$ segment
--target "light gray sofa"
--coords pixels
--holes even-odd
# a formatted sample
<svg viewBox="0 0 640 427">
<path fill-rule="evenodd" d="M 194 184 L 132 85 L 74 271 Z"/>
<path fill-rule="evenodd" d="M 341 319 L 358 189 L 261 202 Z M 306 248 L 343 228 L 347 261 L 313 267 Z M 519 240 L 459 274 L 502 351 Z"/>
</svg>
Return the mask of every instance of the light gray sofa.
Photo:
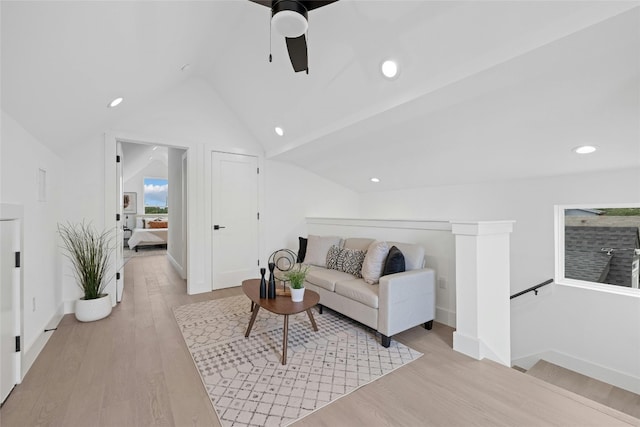
<svg viewBox="0 0 640 427">
<path fill-rule="evenodd" d="M 384 347 L 389 347 L 393 335 L 424 323 L 425 329 L 431 329 L 435 313 L 435 270 L 428 268 L 424 268 L 425 258 L 424 248 L 418 245 L 394 242 L 388 242 L 389 247 L 395 246 L 404 254 L 406 271 L 381 277 L 378 284 L 370 285 L 362 279 L 347 273 L 314 265 L 310 266 L 306 278 L 305 287 L 316 292 L 320 295 L 321 314 L 322 306 L 326 306 L 378 331 L 382 335 L 381 342 Z M 343 244 L 345 248 L 365 251 L 374 240 L 362 238 L 346 238 Z"/>
</svg>

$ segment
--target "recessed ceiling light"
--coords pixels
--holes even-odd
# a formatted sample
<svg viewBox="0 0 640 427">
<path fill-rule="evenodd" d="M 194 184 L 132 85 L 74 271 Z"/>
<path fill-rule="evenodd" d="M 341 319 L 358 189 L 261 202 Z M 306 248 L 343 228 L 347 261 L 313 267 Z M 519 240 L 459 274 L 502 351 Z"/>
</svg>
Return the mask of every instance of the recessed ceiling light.
<svg viewBox="0 0 640 427">
<path fill-rule="evenodd" d="M 398 72 L 398 66 L 396 62 L 391 60 L 387 60 L 383 62 L 381 66 L 381 70 L 384 76 L 390 79 L 391 79 L 397 76 Z"/>
<path fill-rule="evenodd" d="M 108 105 L 109 108 L 112 108 L 118 106 L 123 100 L 123 98 L 122 97 L 118 97 L 111 101 Z"/>
<path fill-rule="evenodd" d="M 578 154 L 589 154 L 594 152 L 598 149 L 596 147 L 587 145 L 585 145 L 583 146 L 575 147 L 573 151 Z"/>
<path fill-rule="evenodd" d="M 277 135 L 282 136 L 284 135 L 284 130 L 280 127 L 275 127 L 274 130 Z"/>
<path fill-rule="evenodd" d="M 372 181 L 370 182 L 379 183 L 380 181 L 380 179 L 375 177 L 374 177 L 370 179 Z"/>
</svg>

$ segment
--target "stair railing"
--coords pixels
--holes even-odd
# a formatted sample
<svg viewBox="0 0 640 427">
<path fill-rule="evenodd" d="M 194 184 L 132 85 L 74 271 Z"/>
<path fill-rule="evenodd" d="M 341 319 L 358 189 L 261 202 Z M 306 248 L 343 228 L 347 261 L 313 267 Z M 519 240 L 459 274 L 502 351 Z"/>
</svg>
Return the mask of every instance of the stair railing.
<svg viewBox="0 0 640 427">
<path fill-rule="evenodd" d="M 510 300 L 530 292 L 534 292 L 536 296 L 538 293 L 538 289 L 549 284 L 553 283 L 554 279 L 548 279 L 548 280 L 522 291 L 510 296 Z"/>
</svg>

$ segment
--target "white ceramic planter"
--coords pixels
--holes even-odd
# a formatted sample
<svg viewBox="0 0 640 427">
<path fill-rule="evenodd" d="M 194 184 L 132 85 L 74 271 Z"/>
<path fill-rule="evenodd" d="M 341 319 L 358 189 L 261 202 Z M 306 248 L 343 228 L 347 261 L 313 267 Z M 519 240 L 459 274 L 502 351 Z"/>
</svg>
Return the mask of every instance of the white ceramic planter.
<svg viewBox="0 0 640 427">
<path fill-rule="evenodd" d="M 80 299 L 76 301 L 75 308 L 75 316 L 78 321 L 85 322 L 89 322 L 99 320 L 109 316 L 112 310 L 111 300 L 108 294 L 104 294 L 102 297 L 95 299 L 88 300 Z"/>
<path fill-rule="evenodd" d="M 305 288 L 296 289 L 292 288 L 291 289 L 291 298 L 293 302 L 299 302 L 303 301 Z"/>
</svg>

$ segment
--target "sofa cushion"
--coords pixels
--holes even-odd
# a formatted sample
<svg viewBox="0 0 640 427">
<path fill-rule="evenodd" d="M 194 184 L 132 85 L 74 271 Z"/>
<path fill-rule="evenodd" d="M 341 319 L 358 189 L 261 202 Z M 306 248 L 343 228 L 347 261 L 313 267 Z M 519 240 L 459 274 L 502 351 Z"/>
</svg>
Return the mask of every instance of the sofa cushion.
<svg viewBox="0 0 640 427">
<path fill-rule="evenodd" d="M 344 280 L 338 281 L 335 285 L 335 293 L 373 308 L 378 308 L 378 286 L 366 284 L 363 279 L 352 279 L 350 280 Z"/>
<path fill-rule="evenodd" d="M 329 250 L 327 254 L 326 263 L 326 268 L 329 269 L 338 270 L 338 261 L 342 250 L 337 246 L 333 244 Z"/>
<path fill-rule="evenodd" d="M 305 256 L 306 256 L 307 242 L 307 238 L 301 237 L 299 237 L 299 249 L 297 255 L 297 262 L 300 263 L 304 262 Z"/>
<path fill-rule="evenodd" d="M 407 271 L 411 270 L 420 269 L 424 267 L 425 252 L 423 247 L 419 245 L 406 243 L 394 242 L 388 242 L 389 247 L 396 246 L 402 253 L 404 257 L 406 269 Z"/>
<path fill-rule="evenodd" d="M 336 236 L 323 236 L 309 235 L 307 241 L 307 249 L 305 259 L 305 264 L 307 264 L 325 267 L 326 263 L 327 254 L 332 245 L 340 246 L 341 238 Z"/>
<path fill-rule="evenodd" d="M 383 241 L 374 241 L 368 247 L 362 267 L 361 274 L 365 282 L 369 284 L 373 284 L 378 283 L 380 277 L 389 251 L 389 247 L 387 243 Z"/>
<path fill-rule="evenodd" d="M 370 244 L 374 242 L 374 239 L 366 238 L 346 238 L 343 247 L 350 249 L 354 249 L 363 251 L 367 251 Z"/>
<path fill-rule="evenodd" d="M 405 259 L 403 254 L 396 246 L 392 246 L 389 252 L 383 269 L 382 276 L 393 274 L 406 271 L 405 263 Z"/>
<path fill-rule="evenodd" d="M 306 281 L 312 284 L 327 290 L 331 292 L 335 292 L 335 285 L 337 281 L 353 280 L 355 278 L 351 275 L 340 271 L 314 267 L 307 272 Z"/>
<path fill-rule="evenodd" d="M 339 255 L 337 265 L 337 270 L 347 273 L 351 274 L 357 278 L 361 278 L 361 272 L 362 266 L 366 253 L 367 252 L 359 250 L 351 249 L 342 249 Z"/>
</svg>

